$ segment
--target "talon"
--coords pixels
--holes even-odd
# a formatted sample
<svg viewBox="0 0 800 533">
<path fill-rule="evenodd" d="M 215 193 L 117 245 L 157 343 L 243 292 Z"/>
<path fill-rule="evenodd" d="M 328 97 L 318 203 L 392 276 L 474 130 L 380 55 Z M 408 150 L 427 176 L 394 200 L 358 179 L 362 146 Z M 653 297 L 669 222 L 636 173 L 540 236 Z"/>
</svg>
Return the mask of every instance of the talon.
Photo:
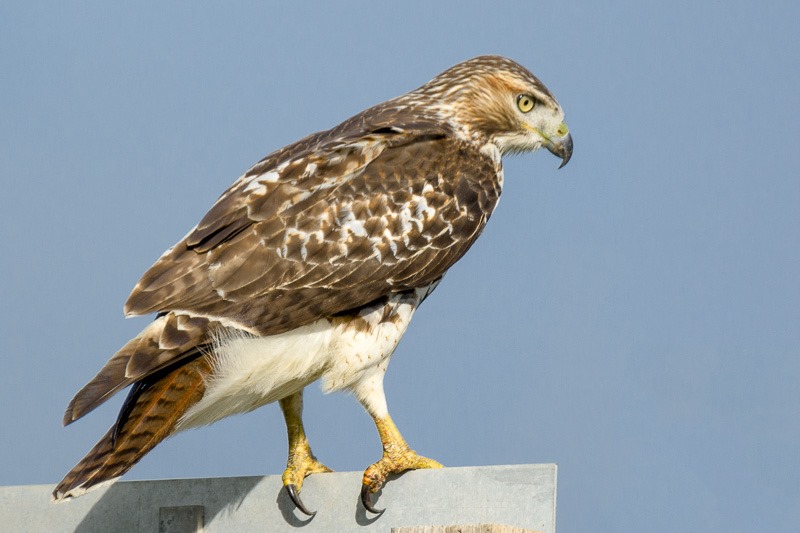
<svg viewBox="0 0 800 533">
<path fill-rule="evenodd" d="M 373 496 L 373 492 L 371 490 L 369 485 L 363 484 L 360 495 L 361 502 L 365 509 L 371 513 L 375 514 L 379 516 L 384 513 L 386 509 L 376 509 L 372 500 Z"/>
<path fill-rule="evenodd" d="M 303 503 L 299 495 L 296 485 L 292 484 L 286 484 L 285 487 L 291 499 L 295 505 L 297 509 L 306 515 L 310 517 L 314 517 L 316 515 L 316 511 L 309 511 Z"/>
</svg>

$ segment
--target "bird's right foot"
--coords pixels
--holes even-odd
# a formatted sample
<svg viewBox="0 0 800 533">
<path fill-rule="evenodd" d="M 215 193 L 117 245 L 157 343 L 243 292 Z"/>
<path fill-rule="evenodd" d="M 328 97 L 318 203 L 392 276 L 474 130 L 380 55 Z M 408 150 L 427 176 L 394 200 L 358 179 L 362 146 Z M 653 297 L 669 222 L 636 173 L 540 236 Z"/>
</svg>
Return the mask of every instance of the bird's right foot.
<svg viewBox="0 0 800 533">
<path fill-rule="evenodd" d="M 332 470 L 317 460 L 312 452 L 305 433 L 302 421 L 302 411 L 303 403 L 301 391 L 284 398 L 279 401 L 280 406 L 284 416 L 287 428 L 289 451 L 286 469 L 282 476 L 283 485 L 298 510 L 312 518 L 316 513 L 308 510 L 299 496 L 305 477 L 312 474 L 332 472 Z"/>
<path fill-rule="evenodd" d="M 297 509 L 308 516 L 313 517 L 317 511 L 311 511 L 305 506 L 300 497 L 300 492 L 304 479 L 309 475 L 316 473 L 323 473 L 332 472 L 332 470 L 317 460 L 311 452 L 310 448 L 306 445 L 303 449 L 295 450 L 294 453 L 290 453 L 287 463 L 287 467 L 282 476 L 283 484 Z"/>
</svg>

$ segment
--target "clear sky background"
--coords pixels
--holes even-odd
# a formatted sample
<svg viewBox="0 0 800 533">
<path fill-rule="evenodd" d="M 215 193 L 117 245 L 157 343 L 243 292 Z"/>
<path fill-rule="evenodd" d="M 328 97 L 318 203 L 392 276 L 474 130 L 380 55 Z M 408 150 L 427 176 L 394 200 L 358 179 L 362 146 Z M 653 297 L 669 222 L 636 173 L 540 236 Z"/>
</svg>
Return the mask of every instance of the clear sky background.
<svg viewBox="0 0 800 533">
<path fill-rule="evenodd" d="M 260 157 L 308 133 L 330 127 L 372 104 L 413 89 L 454 63 L 484 53 L 507 55 L 536 73 L 560 100 L 575 140 L 574 158 L 565 169 L 547 152 L 507 159 L 505 194 L 485 234 L 419 311 L 392 361 L 386 384 L 390 410 L 413 448 L 450 466 L 552 462 L 559 463 L 558 523 L 560 532 L 790 531 L 800 523 L 800 63 L 798 2 L 457 2 L 200 3 L 26 2 L 0 4 L 0 244 L 0 334 L 0 484 L 55 484 L 114 420 L 122 395 L 65 430 L 59 421 L 70 398 L 148 319 L 123 320 L 121 306 L 140 275 L 199 219 L 228 185 Z M 285 429 L 276 405 L 175 437 L 149 454 L 125 479 L 278 474 L 285 467 Z M 372 422 L 352 397 L 321 394 L 315 385 L 306 396 L 306 424 L 316 455 L 336 470 L 361 470 L 380 456 L 379 442 Z"/>
</svg>

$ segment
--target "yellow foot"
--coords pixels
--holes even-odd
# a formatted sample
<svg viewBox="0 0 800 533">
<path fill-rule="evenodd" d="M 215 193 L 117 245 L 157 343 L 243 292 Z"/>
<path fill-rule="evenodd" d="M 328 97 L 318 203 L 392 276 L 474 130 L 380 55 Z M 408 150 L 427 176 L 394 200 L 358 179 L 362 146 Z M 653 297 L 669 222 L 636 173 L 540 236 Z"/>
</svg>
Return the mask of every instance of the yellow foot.
<svg viewBox="0 0 800 533">
<path fill-rule="evenodd" d="M 302 422 L 302 411 L 303 403 L 301 391 L 284 398 L 279 401 L 287 427 L 288 445 L 288 455 L 287 466 L 282 476 L 283 484 L 296 507 L 306 515 L 313 517 L 316 513 L 308 510 L 303 503 L 299 496 L 305 477 L 311 474 L 332 472 L 332 470 L 317 460 L 314 456 L 309 445 Z"/>
<path fill-rule="evenodd" d="M 301 449 L 291 453 L 287 462 L 287 467 L 282 476 L 283 483 L 290 497 L 298 509 L 305 514 L 312 517 L 317 513 L 308 510 L 300 498 L 299 494 L 305 477 L 312 474 L 332 472 L 332 470 L 320 462 L 315 458 L 306 444 Z"/>
<path fill-rule="evenodd" d="M 378 510 L 374 508 L 373 496 L 383 485 L 389 475 L 402 473 L 409 470 L 435 468 L 443 468 L 443 465 L 436 461 L 419 455 L 413 450 L 403 447 L 405 449 L 385 451 L 381 459 L 367 468 L 363 476 L 361 494 L 361 501 L 367 511 L 378 514 L 384 513 L 385 509 Z"/>
</svg>

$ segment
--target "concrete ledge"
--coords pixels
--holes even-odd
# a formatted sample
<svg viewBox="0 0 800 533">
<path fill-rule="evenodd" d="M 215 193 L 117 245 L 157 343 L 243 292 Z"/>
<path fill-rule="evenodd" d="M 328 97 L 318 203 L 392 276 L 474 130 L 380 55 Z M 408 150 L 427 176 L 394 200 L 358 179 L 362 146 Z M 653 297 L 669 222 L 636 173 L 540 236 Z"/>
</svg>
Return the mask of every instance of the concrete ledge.
<svg viewBox="0 0 800 533">
<path fill-rule="evenodd" d="M 410 472 L 388 482 L 379 496 L 377 506 L 388 510 L 378 518 L 366 513 L 358 500 L 362 472 L 352 472 L 318 475 L 307 478 L 302 493 L 304 503 L 319 513 L 311 520 L 297 512 L 282 488 L 280 476 L 188 479 L 153 481 L 123 481 L 62 504 L 50 503 L 51 485 L 0 487 L 0 529 L 7 531 L 143 532 L 196 530 L 196 524 L 201 523 L 204 532 L 295 531 L 388 531 L 392 528 L 411 528 L 417 526 L 437 526 L 499 524 L 548 533 L 555 533 L 556 481 L 556 464 L 451 468 Z"/>
<path fill-rule="evenodd" d="M 442 526 L 423 526 L 392 528 L 390 533 L 538 533 L 537 531 L 509 526 L 494 524 L 481 524 L 477 525 L 464 525 Z"/>
</svg>

